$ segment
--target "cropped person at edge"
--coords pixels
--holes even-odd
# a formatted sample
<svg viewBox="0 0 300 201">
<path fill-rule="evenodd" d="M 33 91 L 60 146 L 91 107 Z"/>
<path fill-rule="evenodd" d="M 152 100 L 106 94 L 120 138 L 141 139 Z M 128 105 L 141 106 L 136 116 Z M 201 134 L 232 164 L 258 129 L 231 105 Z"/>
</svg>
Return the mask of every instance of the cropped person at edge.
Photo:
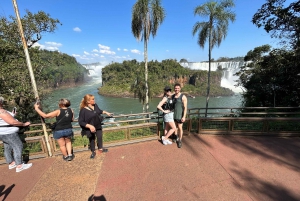
<svg viewBox="0 0 300 201">
<path fill-rule="evenodd" d="M 0 140 L 3 141 L 4 147 L 4 154 L 6 161 L 9 165 L 9 169 L 11 169 L 16 168 L 16 172 L 19 172 L 26 169 L 30 168 L 33 164 L 31 163 L 26 164 L 22 163 L 22 156 L 23 144 L 20 138 L 18 133 L 19 131 L 19 127 L 25 127 L 30 125 L 30 122 L 23 123 L 18 121 L 14 118 L 15 114 L 8 111 L 3 108 L 4 101 L 4 97 L 0 97 Z"/>
<path fill-rule="evenodd" d="M 103 148 L 103 142 L 102 123 L 101 114 L 105 114 L 109 116 L 112 116 L 113 114 L 103 110 L 101 110 L 95 102 L 95 98 L 94 96 L 90 94 L 86 94 L 83 98 L 80 104 L 80 109 L 78 121 L 82 129 L 82 135 L 86 135 L 89 140 L 90 144 L 90 148 L 92 153 L 90 157 L 91 159 L 95 158 L 96 154 L 95 149 L 95 142 L 97 136 L 97 141 L 98 153 L 107 152 L 108 150 Z"/>
<path fill-rule="evenodd" d="M 163 117 L 165 124 L 164 135 L 166 136 L 162 136 L 162 141 L 164 145 L 171 144 L 172 144 L 172 142 L 168 140 L 168 137 L 172 135 L 176 130 L 176 126 L 174 120 L 174 108 L 173 103 L 171 97 L 172 97 L 171 88 L 167 86 L 164 89 L 164 94 L 163 98 L 158 105 L 157 108 L 163 112 Z"/>
<path fill-rule="evenodd" d="M 57 140 L 58 143 L 60 147 L 61 152 L 63 155 L 63 160 L 68 161 L 69 161 L 73 160 L 75 156 L 72 152 L 72 144 L 71 139 L 73 135 L 72 124 L 74 120 L 74 114 L 73 110 L 69 107 L 71 106 L 71 102 L 67 99 L 63 98 L 64 99 L 60 99 L 58 103 L 59 109 L 58 109 L 47 114 L 44 113 L 39 107 L 40 107 L 39 103 L 35 103 L 34 107 L 36 111 L 41 117 L 46 118 L 52 118 L 56 117 L 56 121 L 57 123 L 55 128 L 53 132 L 53 136 L 55 140 Z"/>
</svg>

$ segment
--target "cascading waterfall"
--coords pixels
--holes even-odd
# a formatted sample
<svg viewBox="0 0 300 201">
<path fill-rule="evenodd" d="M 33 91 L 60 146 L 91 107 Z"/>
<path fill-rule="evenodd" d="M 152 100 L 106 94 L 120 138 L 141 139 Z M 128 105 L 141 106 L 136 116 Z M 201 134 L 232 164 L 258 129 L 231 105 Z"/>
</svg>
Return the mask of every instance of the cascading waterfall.
<svg viewBox="0 0 300 201">
<path fill-rule="evenodd" d="M 211 71 L 216 71 L 219 67 L 224 70 L 223 71 L 223 75 L 221 81 L 221 86 L 227 88 L 228 88 L 237 93 L 243 92 L 242 91 L 242 89 L 233 85 L 237 84 L 238 76 L 235 76 L 235 73 L 239 71 L 242 66 L 246 65 L 251 62 L 237 61 L 231 61 L 229 62 L 211 62 Z M 204 70 L 208 71 L 209 66 L 209 62 L 183 62 L 185 63 L 180 63 L 182 66 L 193 70 Z"/>
<path fill-rule="evenodd" d="M 88 70 L 89 76 L 93 77 L 97 77 L 101 79 L 102 79 L 102 68 L 104 67 L 99 61 L 99 63 L 83 64 L 81 65 Z"/>
</svg>

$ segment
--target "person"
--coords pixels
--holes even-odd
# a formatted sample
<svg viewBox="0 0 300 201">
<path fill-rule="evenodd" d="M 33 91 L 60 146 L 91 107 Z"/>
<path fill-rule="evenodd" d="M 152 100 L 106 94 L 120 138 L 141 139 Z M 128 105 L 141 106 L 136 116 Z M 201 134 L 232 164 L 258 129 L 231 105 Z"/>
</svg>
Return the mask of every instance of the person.
<svg viewBox="0 0 300 201">
<path fill-rule="evenodd" d="M 95 158 L 96 154 L 95 147 L 95 141 L 97 136 L 97 140 L 98 154 L 109 151 L 108 150 L 108 149 L 103 148 L 103 143 L 102 122 L 102 118 L 101 114 L 105 114 L 109 116 L 112 116 L 113 114 L 103 110 L 101 110 L 95 102 L 95 98 L 94 96 L 90 94 L 86 94 L 83 98 L 80 104 L 80 109 L 78 121 L 82 129 L 82 135 L 86 135 L 89 139 L 90 147 L 92 153 L 90 157 L 91 159 Z"/>
<path fill-rule="evenodd" d="M 53 131 L 53 138 L 58 141 L 57 142 L 60 148 L 60 150 L 63 156 L 63 160 L 67 161 L 71 161 L 73 160 L 75 156 L 72 152 L 72 144 L 71 139 L 73 136 L 72 123 L 70 123 L 74 121 L 74 113 L 72 109 L 70 108 L 71 104 L 70 100 L 63 98 L 61 99 L 60 99 L 58 103 L 59 109 L 58 109 L 47 114 L 43 112 L 40 108 L 40 106 L 39 101 L 35 103 L 34 107 L 36 111 L 41 117 L 46 118 L 52 118 L 56 117 L 56 125 Z"/>
<path fill-rule="evenodd" d="M 181 93 L 181 85 L 178 83 L 177 82 L 174 86 L 174 90 L 175 94 L 171 96 L 174 103 L 174 120 L 177 128 L 178 133 L 176 141 L 178 149 L 182 147 L 183 128 L 183 123 L 184 123 L 186 119 L 187 109 L 187 97 Z"/>
<path fill-rule="evenodd" d="M 16 113 L 13 113 L 8 111 L 3 108 L 4 101 L 4 97 L 0 97 L 0 140 L 3 142 L 4 146 L 4 154 L 6 161 L 9 165 L 9 169 L 11 169 L 16 168 L 16 172 L 20 172 L 29 168 L 32 167 L 32 163 L 28 163 L 26 164 L 22 162 L 22 156 L 23 144 L 20 138 L 18 133 L 19 131 L 19 127 L 26 127 L 30 125 L 30 122 L 20 122 L 14 118 L 14 117 Z"/>
<path fill-rule="evenodd" d="M 168 137 L 172 135 L 176 130 L 176 126 L 174 120 L 173 103 L 171 97 L 172 96 L 170 87 L 166 86 L 164 89 L 164 95 L 162 99 L 159 103 L 157 107 L 157 109 L 163 112 L 163 117 L 165 124 L 164 135 L 166 136 L 162 136 L 162 141 L 164 145 L 171 144 L 172 144 L 172 142 L 168 140 Z"/>
</svg>

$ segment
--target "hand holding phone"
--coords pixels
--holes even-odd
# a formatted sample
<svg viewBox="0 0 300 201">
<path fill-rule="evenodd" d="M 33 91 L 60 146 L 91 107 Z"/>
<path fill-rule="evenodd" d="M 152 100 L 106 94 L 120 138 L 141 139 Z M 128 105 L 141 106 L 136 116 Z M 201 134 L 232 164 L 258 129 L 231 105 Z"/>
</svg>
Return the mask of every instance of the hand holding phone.
<svg viewBox="0 0 300 201">
<path fill-rule="evenodd" d="M 12 113 L 15 114 L 16 114 L 17 109 L 18 108 L 14 107 Z"/>
</svg>

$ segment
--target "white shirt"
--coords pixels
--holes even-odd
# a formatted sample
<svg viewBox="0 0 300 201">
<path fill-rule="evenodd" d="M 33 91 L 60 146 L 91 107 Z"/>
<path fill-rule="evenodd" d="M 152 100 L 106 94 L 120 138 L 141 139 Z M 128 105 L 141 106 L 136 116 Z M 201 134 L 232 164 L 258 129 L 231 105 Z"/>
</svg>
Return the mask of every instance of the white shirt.
<svg viewBox="0 0 300 201">
<path fill-rule="evenodd" d="M 5 122 L 1 117 L 0 120 L 0 135 L 5 135 L 9 134 L 18 133 L 19 131 L 19 127 L 1 127 L 4 126 L 8 126 L 9 124 Z M 7 111 L 13 118 L 14 116 L 14 114 L 8 111 Z"/>
</svg>

